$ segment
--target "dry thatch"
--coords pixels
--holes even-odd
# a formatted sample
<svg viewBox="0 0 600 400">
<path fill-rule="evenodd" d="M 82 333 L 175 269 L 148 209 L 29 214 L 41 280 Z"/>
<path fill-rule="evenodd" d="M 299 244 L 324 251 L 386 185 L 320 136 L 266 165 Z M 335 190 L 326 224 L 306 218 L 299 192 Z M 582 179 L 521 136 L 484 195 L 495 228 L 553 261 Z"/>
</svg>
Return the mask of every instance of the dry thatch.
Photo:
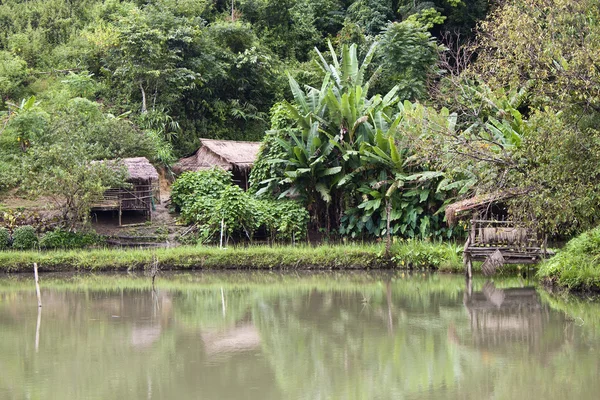
<svg viewBox="0 0 600 400">
<path fill-rule="evenodd" d="M 523 193 L 512 190 L 506 190 L 508 191 L 497 192 L 479 195 L 448 205 L 445 210 L 446 220 L 449 226 L 454 226 L 459 219 L 460 214 L 471 210 L 480 209 L 486 207 L 492 203 L 508 199 Z"/>
<path fill-rule="evenodd" d="M 137 157 L 135 158 L 126 158 L 121 160 L 121 163 L 126 166 L 129 175 L 129 179 L 134 180 L 158 180 L 159 176 L 157 171 L 154 166 L 150 163 L 148 159 L 144 157 Z"/>
<path fill-rule="evenodd" d="M 202 146 L 194 155 L 180 160 L 173 166 L 173 170 L 177 173 L 181 173 L 187 171 L 195 171 L 207 169 L 217 166 L 227 170 L 238 169 L 242 171 L 247 171 L 251 168 L 257 157 L 260 146 L 259 142 L 236 141 L 224 140 L 200 139 Z"/>
<path fill-rule="evenodd" d="M 93 161 L 91 163 L 105 163 L 110 167 L 116 170 L 124 166 L 127 170 L 128 174 L 127 181 L 141 180 L 158 181 L 159 177 L 158 173 L 154 166 L 150 163 L 148 159 L 144 157 L 136 157 L 132 158 L 126 158 L 119 160 Z"/>
</svg>

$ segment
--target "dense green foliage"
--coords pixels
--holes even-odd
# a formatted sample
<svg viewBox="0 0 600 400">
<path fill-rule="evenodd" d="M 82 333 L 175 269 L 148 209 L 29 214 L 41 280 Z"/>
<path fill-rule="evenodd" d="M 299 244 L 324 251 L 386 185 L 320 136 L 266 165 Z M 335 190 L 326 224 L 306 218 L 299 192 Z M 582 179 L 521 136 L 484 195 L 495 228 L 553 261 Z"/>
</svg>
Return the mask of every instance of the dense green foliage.
<svg viewBox="0 0 600 400">
<path fill-rule="evenodd" d="M 71 227 L 85 223 L 90 205 L 106 187 L 122 185 L 120 177 L 114 179 L 91 165 L 91 161 L 143 155 L 152 162 L 167 169 L 176 159 L 197 149 L 200 137 L 251 140 L 261 140 L 268 129 L 289 129 L 285 126 L 273 126 L 278 108 L 273 105 L 289 98 L 285 70 L 302 84 L 322 81 L 325 72 L 317 67 L 321 60 L 315 48 L 325 50 L 328 39 L 338 44 L 359 42 L 358 54 L 367 54 L 370 44 L 380 41 L 379 51 L 374 55 L 372 93 L 386 92 L 398 84 L 400 98 L 427 99 L 427 82 L 438 74 L 437 53 L 441 48 L 427 29 L 448 31 L 458 25 L 456 20 L 446 27 L 444 19 L 463 6 L 462 2 L 439 2 L 412 7 L 389 0 L 350 1 L 328 0 L 309 1 L 305 0 L 243 0 L 232 2 L 151 0 L 147 2 L 83 0 L 36 0 L 25 2 L 7 0 L 0 7 L 0 192 L 19 187 L 30 195 L 49 195 L 60 208 L 64 218 Z M 462 27 L 469 31 L 472 21 Z"/>
<path fill-rule="evenodd" d="M 0 250 L 5 250 L 9 248 L 11 243 L 11 238 L 10 233 L 7 228 L 1 227 L 0 228 Z"/>
<path fill-rule="evenodd" d="M 35 228 L 31 226 L 26 225 L 17 227 L 13 232 L 12 237 L 12 248 L 19 250 L 27 250 L 32 249 L 37 246 L 38 240 Z"/>
<path fill-rule="evenodd" d="M 430 56 L 429 45 L 421 43 L 422 33 L 414 24 L 431 26 L 428 15 L 436 14 L 436 29 L 449 32 L 462 23 L 463 33 L 473 28 L 473 21 L 460 22 L 455 19 L 446 27 L 444 17 L 464 8 L 469 2 L 438 2 L 410 9 L 388 0 L 350 1 L 328 0 L 243 0 L 232 3 L 217 1 L 179 2 L 156 0 L 146 2 L 85 0 L 75 2 L 63 0 L 33 0 L 25 3 L 9 0 L 0 5 L 0 96 L 0 110 L 34 93 L 38 98 L 51 96 L 64 84 L 75 89 L 71 96 L 91 98 L 103 104 L 103 112 L 119 115 L 127 112 L 127 119 L 144 130 L 158 132 L 160 137 L 172 143 L 178 156 L 196 150 L 199 137 L 260 140 L 268 126 L 268 113 L 272 105 L 283 98 L 285 86 L 284 68 L 309 82 L 319 74 L 309 63 L 315 60 L 314 46 L 324 50 L 328 38 L 340 42 L 348 39 L 365 43 L 374 42 L 390 21 L 410 20 L 406 28 L 416 30 L 398 41 L 414 50 L 424 44 L 424 52 L 405 51 L 404 59 L 413 65 Z M 387 75 L 381 79 L 388 85 L 390 80 L 413 79 L 410 72 L 395 71 L 393 76 Z M 486 6 L 473 15 L 480 20 L 486 13 Z M 170 127 L 159 122 L 170 119 L 174 122 Z M 391 43 L 395 53 L 399 45 Z M 358 33 L 347 38 L 349 31 Z M 427 71 L 412 69 L 419 73 Z"/>
<path fill-rule="evenodd" d="M 600 187 L 597 180 L 600 157 L 598 91 L 600 77 L 597 66 L 600 56 L 597 51 L 600 38 L 600 9 L 597 2 L 587 0 L 569 1 L 517 0 L 503 3 L 482 23 L 476 44 L 476 61 L 457 71 L 443 81 L 440 99 L 462 115 L 457 132 L 433 132 L 422 138 L 418 152 L 423 158 L 480 192 L 506 190 L 526 194 L 511 201 L 511 212 L 521 220 L 534 222 L 541 231 L 562 235 L 571 234 L 596 226 L 599 222 L 597 210 L 600 203 Z"/>
<path fill-rule="evenodd" d="M 301 204 L 293 201 L 277 201 L 257 198 L 233 184 L 230 173 L 218 168 L 208 170 L 184 173 L 173 183 L 171 198 L 173 203 L 180 211 L 181 220 L 187 224 L 196 224 L 199 229 L 199 239 L 204 242 L 218 240 L 222 228 L 227 242 L 231 236 L 252 240 L 257 232 L 264 230 L 271 240 L 299 240 L 305 238 L 308 218 L 308 213 Z"/>
<path fill-rule="evenodd" d="M 325 77 L 319 89 L 308 86 L 303 90 L 294 78 L 289 75 L 290 87 L 296 103 L 284 103 L 292 129 L 282 129 L 269 135 L 257 163 L 261 170 L 263 187 L 256 194 L 270 193 L 282 197 L 299 198 L 311 213 L 312 227 L 329 232 L 333 229 L 354 238 L 364 236 L 380 237 L 388 233 L 412 237 L 448 237 L 452 233 L 435 213 L 442 205 L 444 197 L 430 181 L 440 176 L 410 162 L 411 152 L 405 139 L 405 129 L 411 129 L 411 118 L 419 118 L 427 123 L 441 124 L 445 127 L 453 125 L 455 118 L 444 109 L 440 112 L 409 102 L 400 102 L 398 95 L 399 87 L 395 86 L 384 96 L 378 94 L 369 96 L 369 66 L 378 49 L 373 45 L 359 66 L 356 45 L 342 45 L 340 58 L 330 45 L 331 65 L 319 51 Z M 265 170 L 263 165 L 271 165 L 271 170 Z"/>
<path fill-rule="evenodd" d="M 99 244 L 101 241 L 97 234 L 89 232 L 79 232 L 69 231 L 58 228 L 52 231 L 46 232 L 41 238 L 39 244 L 41 249 L 79 249 Z"/>
<path fill-rule="evenodd" d="M 484 0 L 391 1 L 387 0 L 241 0 L 232 2 L 154 0 L 143 2 L 126 1 L 6 0 L 0 6 L 0 192 L 17 188 L 29 195 L 46 196 L 60 207 L 65 224 L 72 228 L 86 222 L 90 206 L 108 186 L 123 186 L 124 176 L 92 161 L 142 155 L 166 169 L 178 158 L 197 149 L 200 137 L 265 141 L 251 176 L 251 192 L 244 193 L 222 174 L 205 184 L 187 176 L 176 181 L 173 200 L 184 222 L 198 224 L 203 240 L 214 239 L 223 221 L 229 237 L 248 238 L 263 234 L 277 241 L 303 237 L 307 212 L 312 228 L 353 238 L 402 237 L 450 237 L 454 232 L 443 223 L 443 208 L 449 201 L 477 193 L 508 190 L 524 195 L 509 202 L 513 216 L 536 223 L 543 232 L 567 235 L 597 226 L 600 201 L 599 79 L 600 7 L 592 0 L 517 0 L 495 3 Z"/>
<path fill-rule="evenodd" d="M 548 283 L 575 290 L 598 290 L 600 286 L 600 228 L 596 228 L 582 234 L 568 242 L 566 246 L 558 254 L 542 264 L 538 273 L 539 278 L 548 280 Z"/>
</svg>

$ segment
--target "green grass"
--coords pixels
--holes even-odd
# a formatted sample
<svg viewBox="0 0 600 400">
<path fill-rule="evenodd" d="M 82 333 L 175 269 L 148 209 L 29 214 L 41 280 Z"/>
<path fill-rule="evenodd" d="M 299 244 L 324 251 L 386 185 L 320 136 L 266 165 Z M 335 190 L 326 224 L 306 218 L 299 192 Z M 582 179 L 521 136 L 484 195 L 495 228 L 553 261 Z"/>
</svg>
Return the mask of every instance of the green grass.
<svg viewBox="0 0 600 400">
<path fill-rule="evenodd" d="M 392 246 L 393 261 L 397 266 L 407 268 L 428 268 L 433 267 L 441 271 L 450 272 L 462 272 L 464 269 L 462 259 L 462 247 L 453 243 L 420 241 L 418 240 L 401 240 Z"/>
<path fill-rule="evenodd" d="M 391 259 L 385 257 L 385 250 L 383 244 L 361 245 L 357 244 L 309 246 L 256 246 L 221 249 L 213 247 L 200 247 L 184 246 L 175 248 L 155 249 L 105 249 L 58 251 L 8 251 L 0 252 L 0 271 L 10 272 L 30 271 L 34 262 L 38 263 L 41 271 L 79 271 L 142 270 L 150 267 L 156 257 L 162 269 L 355 269 L 373 269 L 394 267 L 409 268 L 426 268 L 447 271 L 462 271 L 462 260 L 457 246 L 450 244 L 409 241 L 397 243 L 393 246 Z"/>
<path fill-rule="evenodd" d="M 585 291 L 592 290 L 596 291 L 600 289 L 600 227 L 584 233 L 573 239 L 555 256 L 542 264 L 538 272 L 538 277 L 547 283 L 569 290 Z"/>
</svg>

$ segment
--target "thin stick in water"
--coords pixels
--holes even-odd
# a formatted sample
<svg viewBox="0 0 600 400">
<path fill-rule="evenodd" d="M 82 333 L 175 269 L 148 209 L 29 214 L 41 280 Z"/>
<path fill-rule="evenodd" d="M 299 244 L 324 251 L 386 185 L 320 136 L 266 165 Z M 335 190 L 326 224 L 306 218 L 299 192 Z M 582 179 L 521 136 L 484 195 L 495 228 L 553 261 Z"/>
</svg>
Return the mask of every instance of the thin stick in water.
<svg viewBox="0 0 600 400">
<path fill-rule="evenodd" d="M 37 322 L 36 329 L 35 344 L 35 348 L 36 354 L 39 350 L 40 330 L 41 322 L 41 309 L 42 311 L 41 305 L 40 307 L 38 307 Z"/>
<path fill-rule="evenodd" d="M 34 263 L 34 273 L 35 279 L 36 291 L 38 303 L 38 307 L 42 307 L 41 296 L 39 282 L 38 270 L 38 266 L 37 263 Z"/>
<path fill-rule="evenodd" d="M 223 317 L 227 316 L 226 315 L 226 305 L 224 295 L 223 287 L 221 287 L 221 293 L 222 307 Z"/>
</svg>

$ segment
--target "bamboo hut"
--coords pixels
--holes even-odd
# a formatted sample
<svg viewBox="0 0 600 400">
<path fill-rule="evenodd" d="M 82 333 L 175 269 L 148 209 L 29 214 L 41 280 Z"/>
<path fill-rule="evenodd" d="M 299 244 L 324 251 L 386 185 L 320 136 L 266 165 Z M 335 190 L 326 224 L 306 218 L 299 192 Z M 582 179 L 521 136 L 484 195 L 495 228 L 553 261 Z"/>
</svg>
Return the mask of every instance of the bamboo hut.
<svg viewBox="0 0 600 400">
<path fill-rule="evenodd" d="M 159 180 L 159 176 L 157 171 L 151 163 L 144 157 L 139 157 L 135 158 L 126 158 L 121 160 L 107 161 L 116 168 L 126 167 L 128 177 L 126 181 L 129 185 L 124 188 L 112 188 L 107 190 L 104 194 L 102 200 L 92 206 L 92 211 L 118 211 L 119 221 L 119 226 L 122 226 L 122 215 L 123 211 L 134 211 L 143 212 L 151 222 L 155 199 L 160 202 Z"/>
<path fill-rule="evenodd" d="M 546 257 L 545 239 L 534 229 L 518 221 L 511 220 L 508 215 L 505 201 L 514 197 L 524 195 L 522 191 L 509 190 L 480 195 L 449 205 L 446 209 L 446 220 L 449 225 L 455 225 L 460 219 L 468 219 L 468 224 L 467 228 L 468 234 L 464 247 L 463 258 L 467 276 L 472 277 L 472 261 L 483 261 L 482 269 L 485 275 L 492 275 L 498 267 L 504 264 L 534 264 Z"/>
<path fill-rule="evenodd" d="M 233 181 L 245 190 L 248 190 L 248 179 L 250 170 L 256 159 L 259 151 L 260 146 L 259 142 L 221 140 L 205 139 L 200 139 L 202 146 L 190 157 L 180 159 L 173 167 L 173 171 L 178 174 L 188 171 L 198 171 L 212 168 L 216 166 L 232 172 L 233 177 Z"/>
</svg>

